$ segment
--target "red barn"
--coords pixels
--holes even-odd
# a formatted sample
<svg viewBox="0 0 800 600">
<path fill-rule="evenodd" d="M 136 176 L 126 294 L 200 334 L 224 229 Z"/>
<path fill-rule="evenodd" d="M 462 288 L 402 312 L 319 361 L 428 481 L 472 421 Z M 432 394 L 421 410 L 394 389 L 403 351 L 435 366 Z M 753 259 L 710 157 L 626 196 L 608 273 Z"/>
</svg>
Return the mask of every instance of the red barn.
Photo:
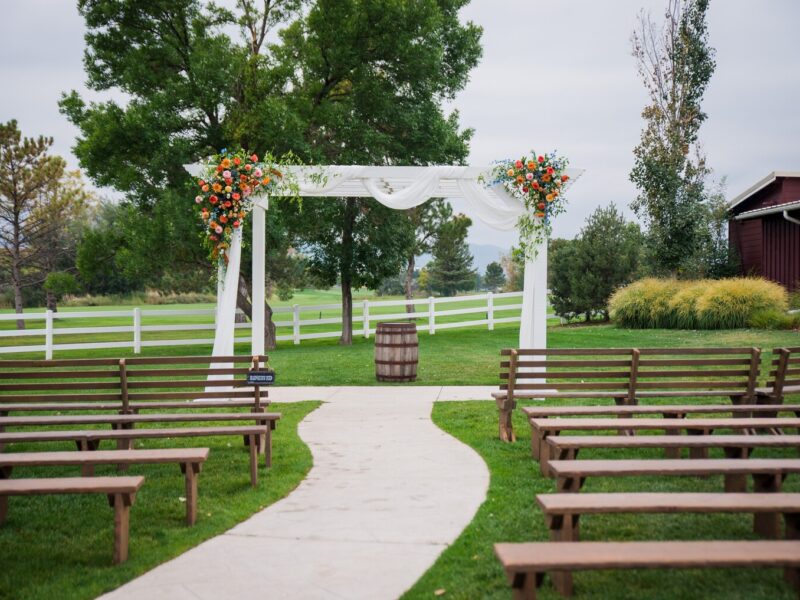
<svg viewBox="0 0 800 600">
<path fill-rule="evenodd" d="M 800 286 L 800 172 L 773 172 L 733 199 L 730 204 L 729 239 L 731 244 L 737 251 L 741 259 L 743 273 L 760 275 L 781 284 L 791 291 Z"/>
</svg>

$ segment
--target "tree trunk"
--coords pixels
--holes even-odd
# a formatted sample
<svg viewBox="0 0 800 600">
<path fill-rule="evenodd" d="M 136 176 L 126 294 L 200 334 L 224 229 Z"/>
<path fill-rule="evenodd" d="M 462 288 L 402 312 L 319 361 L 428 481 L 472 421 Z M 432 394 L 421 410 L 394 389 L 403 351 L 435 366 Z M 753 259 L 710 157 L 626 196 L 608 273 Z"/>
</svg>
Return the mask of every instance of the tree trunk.
<svg viewBox="0 0 800 600">
<path fill-rule="evenodd" d="M 352 277 L 353 249 L 353 232 L 358 207 L 356 198 L 346 198 L 343 223 L 341 273 L 342 317 L 342 333 L 339 343 L 343 345 L 352 345 Z"/>
<path fill-rule="evenodd" d="M 21 276 L 18 264 L 14 261 L 12 261 L 12 283 L 14 290 L 14 295 L 15 311 L 18 315 L 23 313 L 23 302 L 21 280 Z M 18 330 L 25 330 L 25 321 L 22 319 L 18 319 L 16 323 Z"/>
<path fill-rule="evenodd" d="M 240 274 L 239 279 L 239 284 L 237 292 L 237 307 L 241 309 L 248 319 L 252 322 L 252 316 L 251 291 L 247 281 L 244 276 Z M 276 327 L 273 320 L 273 311 L 266 300 L 264 309 L 265 313 L 264 343 L 265 349 L 271 350 L 276 348 Z"/>
<path fill-rule="evenodd" d="M 413 253 L 409 255 L 409 257 L 405 280 L 405 296 L 407 300 L 413 300 L 413 275 L 415 267 L 415 257 Z M 409 302 L 406 306 L 406 313 L 415 313 L 415 306 Z"/>
<path fill-rule="evenodd" d="M 46 294 L 46 308 L 54 312 L 57 312 L 57 301 L 56 297 L 53 293 L 48 291 Z"/>
</svg>

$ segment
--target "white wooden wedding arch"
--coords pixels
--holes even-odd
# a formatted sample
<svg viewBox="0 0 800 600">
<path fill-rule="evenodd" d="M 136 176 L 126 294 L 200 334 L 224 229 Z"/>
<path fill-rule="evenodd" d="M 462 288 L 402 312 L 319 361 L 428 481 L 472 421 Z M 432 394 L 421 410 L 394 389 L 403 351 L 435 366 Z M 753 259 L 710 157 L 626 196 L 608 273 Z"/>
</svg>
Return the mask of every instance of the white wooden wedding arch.
<svg viewBox="0 0 800 600">
<path fill-rule="evenodd" d="M 500 185 L 488 187 L 482 181 L 492 181 L 492 167 L 458 166 L 418 166 L 404 167 L 382 166 L 318 166 L 310 167 L 288 166 L 282 169 L 286 178 L 296 183 L 301 197 L 371 197 L 388 207 L 401 210 L 419 205 L 433 198 L 464 199 L 469 207 L 470 216 L 475 216 L 498 231 L 511 231 L 516 228 L 518 217 L 526 210 L 521 201 L 511 195 Z M 540 244 L 535 258 L 526 260 L 519 347 L 546 348 L 547 282 L 547 242 Z M 252 354 L 264 354 L 264 311 L 254 309 L 265 304 L 266 212 L 269 206 L 269 197 L 261 196 L 254 200 L 252 212 L 253 241 L 251 350 Z M 241 230 L 236 230 L 232 240 L 227 268 L 218 281 L 217 320 L 212 356 L 233 355 L 236 299 L 241 259 Z M 194 164 L 184 166 L 194 177 L 201 174 L 203 165 Z M 567 169 L 572 184 L 584 170 Z M 283 196 L 294 195 L 295 191 L 285 190 L 274 195 Z M 509 246 L 508 238 L 497 241 Z"/>
</svg>

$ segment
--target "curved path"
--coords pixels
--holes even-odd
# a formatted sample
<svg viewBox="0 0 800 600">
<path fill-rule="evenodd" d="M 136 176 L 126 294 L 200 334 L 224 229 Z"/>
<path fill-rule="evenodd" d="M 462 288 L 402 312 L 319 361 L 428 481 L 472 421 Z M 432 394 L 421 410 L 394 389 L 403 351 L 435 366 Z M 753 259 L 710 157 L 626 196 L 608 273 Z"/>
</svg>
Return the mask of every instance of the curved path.
<svg viewBox="0 0 800 600">
<path fill-rule="evenodd" d="M 471 520 L 485 497 L 490 475 L 482 459 L 472 450 L 434 426 L 430 418 L 433 401 L 447 396 L 440 387 L 339 388 L 326 394 L 326 402 L 299 425 L 299 434 L 311 449 L 315 464 L 304 481 L 288 496 L 221 535 L 211 539 L 125 585 L 104 597 L 116 599 L 133 598 L 150 600 L 284 598 L 313 599 L 393 599 L 409 589 Z M 280 468 L 280 447 L 275 447 L 275 468 Z"/>
</svg>

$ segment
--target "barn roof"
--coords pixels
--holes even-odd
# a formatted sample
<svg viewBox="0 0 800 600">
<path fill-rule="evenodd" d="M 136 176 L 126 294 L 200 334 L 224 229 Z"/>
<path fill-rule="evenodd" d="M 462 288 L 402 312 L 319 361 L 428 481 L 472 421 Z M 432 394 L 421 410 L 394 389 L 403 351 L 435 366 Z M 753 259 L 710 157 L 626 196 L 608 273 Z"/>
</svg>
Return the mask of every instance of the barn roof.
<svg viewBox="0 0 800 600">
<path fill-rule="evenodd" d="M 743 212 L 733 217 L 734 220 L 745 220 L 765 216 L 770 214 L 781 213 L 785 211 L 789 211 L 800 210 L 800 200 L 798 200 L 771 206 L 765 207 Z"/>
<path fill-rule="evenodd" d="M 778 178 L 800 178 L 800 172 L 796 171 L 774 171 L 731 200 L 728 208 L 731 210 L 748 199 L 755 194 L 771 184 Z"/>
</svg>

